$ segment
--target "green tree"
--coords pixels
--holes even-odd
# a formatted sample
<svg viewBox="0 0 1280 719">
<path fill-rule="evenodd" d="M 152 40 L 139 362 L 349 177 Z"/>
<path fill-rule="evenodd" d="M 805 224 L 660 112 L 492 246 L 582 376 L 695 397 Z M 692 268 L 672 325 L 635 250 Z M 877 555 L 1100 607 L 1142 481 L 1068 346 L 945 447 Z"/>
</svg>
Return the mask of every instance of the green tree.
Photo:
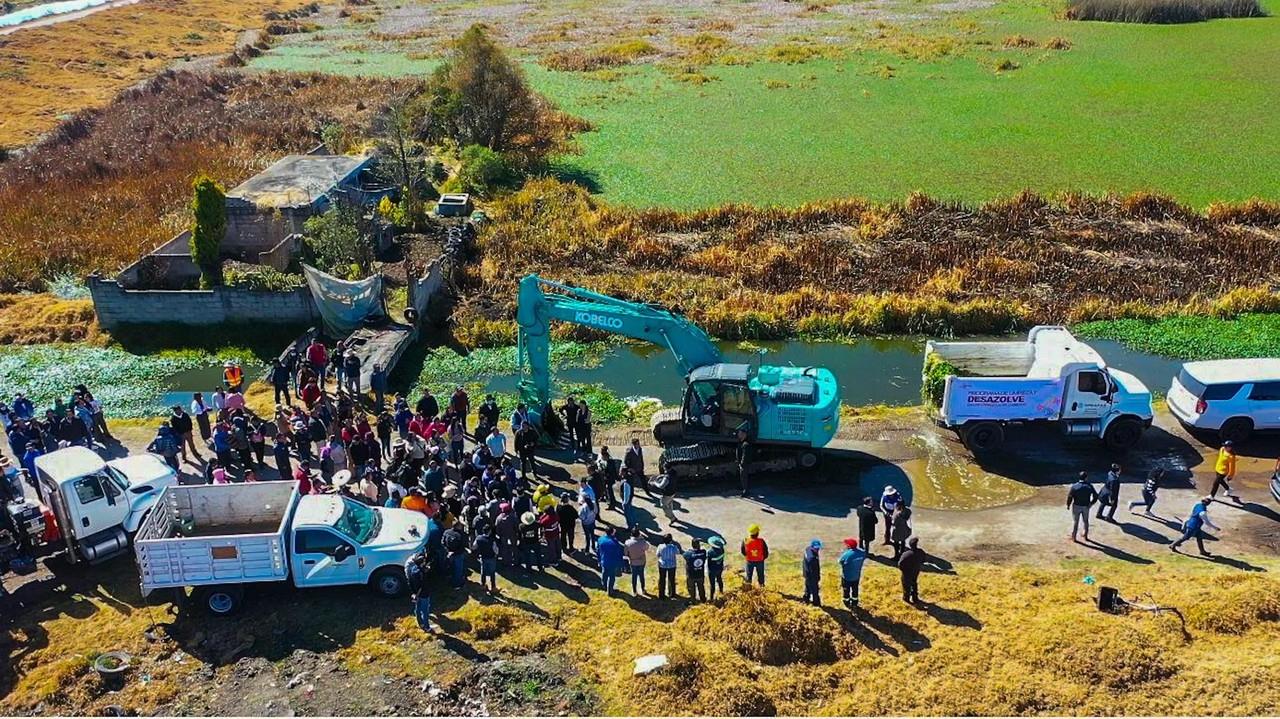
<svg viewBox="0 0 1280 719">
<path fill-rule="evenodd" d="M 478 24 L 470 27 L 455 44 L 450 56 L 431 76 L 425 100 L 425 118 L 417 129 L 424 139 L 433 140 L 435 134 L 451 139 L 460 147 L 479 145 L 506 156 L 509 164 L 527 168 L 543 160 L 548 155 L 565 147 L 567 130 L 576 127 L 539 95 L 531 90 L 522 69 L 489 37 L 484 26 Z"/>
<path fill-rule="evenodd" d="M 205 288 L 222 285 L 220 246 L 226 231 L 225 193 L 221 185 L 211 178 L 202 174 L 193 181 L 194 196 L 190 205 L 193 217 L 189 244 L 192 260 L 201 269 L 201 286 Z"/>
<path fill-rule="evenodd" d="M 356 207 L 344 202 L 336 202 L 325 212 L 308 219 L 304 224 L 304 244 L 308 261 L 323 271 L 348 279 L 357 279 L 370 274 L 374 257 L 374 244 L 371 229 Z"/>
</svg>

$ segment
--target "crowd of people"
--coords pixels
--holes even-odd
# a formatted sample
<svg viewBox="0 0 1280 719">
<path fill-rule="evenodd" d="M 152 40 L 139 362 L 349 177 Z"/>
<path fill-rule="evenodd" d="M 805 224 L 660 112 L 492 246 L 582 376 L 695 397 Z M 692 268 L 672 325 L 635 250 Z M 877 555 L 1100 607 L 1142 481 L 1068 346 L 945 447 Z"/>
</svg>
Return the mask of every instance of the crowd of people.
<svg viewBox="0 0 1280 719">
<path fill-rule="evenodd" d="M 499 569 L 543 573 L 572 555 L 598 572 L 600 588 L 612 596 L 622 575 L 629 575 L 632 594 L 649 598 L 647 567 L 656 564 L 657 599 L 680 598 L 677 577 L 684 568 L 684 598 L 691 602 L 711 601 L 723 592 L 732 546 L 721 534 L 681 541 L 673 534 L 642 530 L 635 500 L 644 491 L 658 503 L 670 525 L 675 525 L 675 478 L 648 475 L 644 449 L 636 438 L 617 459 L 606 444 L 593 451 L 591 411 L 586 402 L 570 397 L 558 408 L 542 407 L 542 427 L 536 426 L 526 405 L 518 404 L 506 418 L 492 394 L 476 405 L 462 386 L 442 400 L 425 388 L 415 400 L 396 394 L 388 406 L 386 372 L 374 364 L 367 388 L 362 386 L 360 357 L 338 343 L 330 349 L 318 339 L 273 361 L 267 375 L 274 392 L 275 413 L 264 417 L 249 407 L 243 394 L 245 374 L 236 362 L 225 364 L 222 385 L 208 395 L 195 391 L 189 405 L 175 404 L 147 448 L 178 470 L 187 462 L 210 484 L 253 482 L 273 475 L 294 481 L 300 494 L 333 493 L 367 504 L 420 511 L 428 518 L 428 541 L 405 566 L 420 624 L 429 631 L 430 594 L 437 579 L 463 589 L 470 569 L 477 572 L 481 590 L 497 594 Z M 844 605 L 858 608 L 863 567 L 879 540 L 893 553 L 882 560 L 899 569 L 903 601 L 918 603 L 918 579 L 928 557 L 914 535 L 910 501 L 890 484 L 878 498 L 866 497 L 856 508 L 857 536 L 845 539 L 838 560 Z M 101 404 L 83 384 L 42 414 L 21 392 L 0 411 L 12 453 L 32 481 L 35 458 L 61 447 L 77 445 L 93 448 L 113 441 Z M 1067 492 L 1074 541 L 1081 527 L 1087 543 L 1090 518 L 1112 522 L 1121 500 L 1121 468 L 1115 464 L 1098 490 L 1083 472 Z M 1214 489 L 1193 507 L 1172 550 L 1194 538 L 1204 555 L 1203 526 L 1216 528 L 1207 511 L 1221 488 L 1234 499 L 1235 452 L 1226 441 L 1216 462 Z M 585 461 L 587 473 L 570 489 L 554 489 L 535 451 L 546 430 L 567 434 L 575 459 Z M 770 553 L 759 526 L 752 524 L 737 546 L 744 581 L 764 585 Z M 822 542 L 815 539 L 802 550 L 803 601 L 821 605 Z M 1151 515 L 1165 475 L 1157 469 L 1146 478 L 1140 497 L 1127 507 Z M 750 449 L 744 438 L 737 452 L 745 495 Z M 473 411 L 477 426 L 467 427 Z"/>
</svg>

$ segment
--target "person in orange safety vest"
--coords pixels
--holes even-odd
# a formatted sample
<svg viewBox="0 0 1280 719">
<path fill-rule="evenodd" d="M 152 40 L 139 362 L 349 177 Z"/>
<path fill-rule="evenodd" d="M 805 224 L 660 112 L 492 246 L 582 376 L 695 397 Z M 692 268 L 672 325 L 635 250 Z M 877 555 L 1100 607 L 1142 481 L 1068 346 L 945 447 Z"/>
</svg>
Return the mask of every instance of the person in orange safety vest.
<svg viewBox="0 0 1280 719">
<path fill-rule="evenodd" d="M 748 527 L 748 537 L 741 543 L 741 552 L 746 560 L 746 580 L 748 584 L 752 581 L 753 575 L 758 577 L 758 584 L 764 587 L 765 579 L 765 563 L 769 553 L 768 546 L 764 539 L 760 537 L 760 526 L 753 524 Z"/>
</svg>

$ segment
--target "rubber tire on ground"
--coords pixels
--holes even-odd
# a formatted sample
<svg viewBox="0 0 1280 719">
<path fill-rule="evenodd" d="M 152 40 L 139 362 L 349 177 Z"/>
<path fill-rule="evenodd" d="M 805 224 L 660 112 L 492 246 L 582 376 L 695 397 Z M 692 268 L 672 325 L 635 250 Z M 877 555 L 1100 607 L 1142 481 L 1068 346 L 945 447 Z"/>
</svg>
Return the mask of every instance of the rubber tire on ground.
<svg viewBox="0 0 1280 719">
<path fill-rule="evenodd" d="M 998 448 L 1004 442 L 1004 433 L 1003 428 L 998 422 L 977 422 L 965 427 L 962 436 L 965 446 L 972 452 L 976 454 L 990 452 Z"/>
<path fill-rule="evenodd" d="M 1230 419 L 1223 423 L 1219 430 L 1219 438 L 1223 441 L 1231 441 L 1235 444 L 1239 444 L 1248 440 L 1253 431 L 1253 423 L 1250 419 L 1242 417 L 1236 417 Z"/>
<path fill-rule="evenodd" d="M 1119 419 L 1109 425 L 1103 438 L 1106 445 L 1112 451 L 1125 451 L 1137 444 L 1143 434 L 1144 428 L 1140 421 L 1133 419 Z"/>
<path fill-rule="evenodd" d="M 233 615 L 240 609 L 243 603 L 244 591 L 242 587 L 231 585 L 217 586 L 198 589 L 194 596 L 199 605 L 212 616 L 224 617 Z"/>
<path fill-rule="evenodd" d="M 402 596 L 407 588 L 407 580 L 402 569 L 398 567 L 383 567 L 374 572 L 370 577 L 369 584 L 370 588 L 381 596 L 392 598 Z"/>
</svg>

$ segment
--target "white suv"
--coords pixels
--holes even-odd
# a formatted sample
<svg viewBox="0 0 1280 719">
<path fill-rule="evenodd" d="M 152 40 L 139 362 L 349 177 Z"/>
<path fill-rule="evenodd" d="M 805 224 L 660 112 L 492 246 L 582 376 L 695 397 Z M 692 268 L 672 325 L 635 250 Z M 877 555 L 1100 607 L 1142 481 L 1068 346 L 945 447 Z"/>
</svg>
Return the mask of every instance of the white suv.
<svg viewBox="0 0 1280 719">
<path fill-rule="evenodd" d="M 1241 442 L 1249 438 L 1253 431 L 1280 428 L 1280 359 L 1231 359 L 1185 363 L 1178 376 L 1173 379 L 1166 401 L 1171 412 L 1188 428 L 1217 431 L 1221 439 Z"/>
</svg>

